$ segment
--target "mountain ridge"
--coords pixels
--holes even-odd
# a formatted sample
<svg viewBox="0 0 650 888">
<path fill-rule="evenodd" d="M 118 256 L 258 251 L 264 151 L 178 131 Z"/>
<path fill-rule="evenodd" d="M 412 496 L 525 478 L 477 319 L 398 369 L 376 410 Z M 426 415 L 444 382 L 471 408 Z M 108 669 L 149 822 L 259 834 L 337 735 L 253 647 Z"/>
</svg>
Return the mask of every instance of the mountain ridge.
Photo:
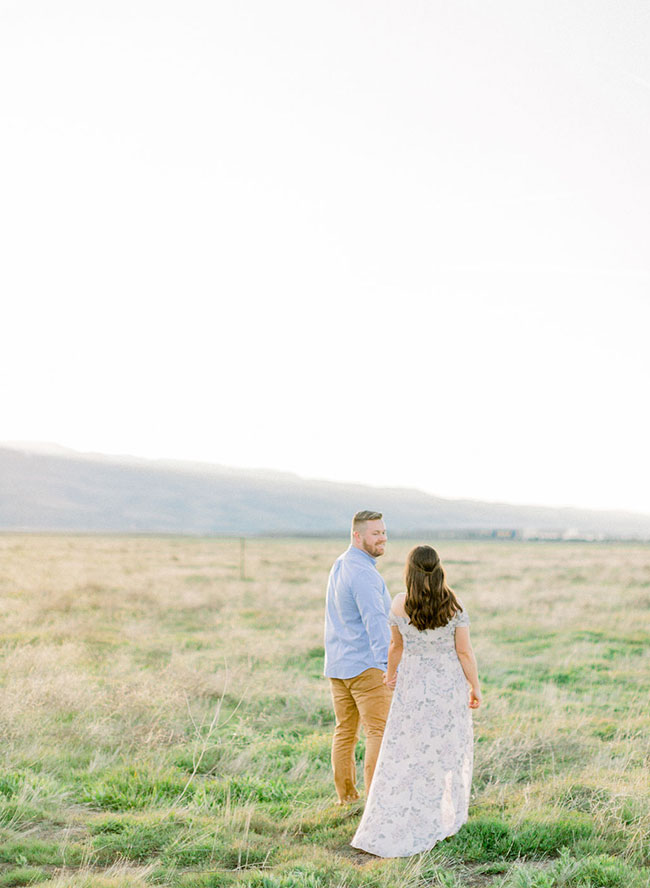
<svg viewBox="0 0 650 888">
<path fill-rule="evenodd" d="M 524 533 L 529 530 L 560 535 L 568 531 L 583 536 L 650 539 L 650 515 L 620 510 L 599 510 L 444 499 L 413 488 L 380 487 L 303 478 L 297 474 L 264 469 L 240 469 L 217 464 L 86 453 L 39 442 L 0 442 L 0 529 L 29 531 L 178 533 L 227 535 L 300 534 L 332 535 L 347 534 L 351 515 L 360 508 L 377 508 L 384 512 L 392 535 L 510 530 Z"/>
</svg>

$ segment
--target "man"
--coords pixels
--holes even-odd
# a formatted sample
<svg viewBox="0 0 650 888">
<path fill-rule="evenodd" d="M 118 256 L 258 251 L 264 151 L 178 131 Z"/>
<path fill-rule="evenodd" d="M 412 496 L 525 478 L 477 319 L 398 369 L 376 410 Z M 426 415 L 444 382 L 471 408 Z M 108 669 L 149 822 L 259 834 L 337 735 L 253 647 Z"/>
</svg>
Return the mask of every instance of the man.
<svg viewBox="0 0 650 888">
<path fill-rule="evenodd" d="M 390 634 L 388 621 L 391 599 L 384 581 L 375 566 L 376 559 L 384 554 L 387 536 L 381 513 L 365 510 L 356 513 L 352 521 L 351 545 L 334 563 L 328 581 L 325 621 L 325 675 L 329 678 L 336 719 L 332 748 L 332 764 L 339 805 L 360 798 L 356 786 L 355 747 L 359 737 L 360 723 L 364 728 L 366 739 L 364 774 L 366 796 L 370 787 L 391 701 L 391 693 L 384 683 Z"/>
</svg>

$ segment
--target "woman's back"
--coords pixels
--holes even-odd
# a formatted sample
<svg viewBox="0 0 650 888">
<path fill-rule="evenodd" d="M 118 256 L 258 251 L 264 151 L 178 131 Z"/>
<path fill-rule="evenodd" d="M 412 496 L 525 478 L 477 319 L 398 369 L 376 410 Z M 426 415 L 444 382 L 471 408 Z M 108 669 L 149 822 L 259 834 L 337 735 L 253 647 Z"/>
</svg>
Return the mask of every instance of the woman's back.
<svg viewBox="0 0 650 888">
<path fill-rule="evenodd" d="M 412 624 L 405 608 L 406 596 L 403 592 L 394 599 L 389 616 L 389 622 L 399 628 L 404 644 L 405 655 L 430 657 L 448 655 L 450 650 L 455 654 L 455 630 L 459 627 L 469 625 L 469 619 L 460 601 L 458 602 L 461 609 L 442 627 L 420 630 Z"/>
</svg>

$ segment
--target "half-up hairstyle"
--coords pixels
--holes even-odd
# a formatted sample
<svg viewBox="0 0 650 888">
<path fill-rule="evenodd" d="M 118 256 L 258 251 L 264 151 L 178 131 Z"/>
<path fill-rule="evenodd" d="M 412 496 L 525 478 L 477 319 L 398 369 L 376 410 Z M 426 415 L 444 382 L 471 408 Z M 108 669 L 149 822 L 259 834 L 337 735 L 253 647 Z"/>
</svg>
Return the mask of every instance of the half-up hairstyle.
<svg viewBox="0 0 650 888">
<path fill-rule="evenodd" d="M 447 584 L 444 571 L 437 552 L 429 545 L 415 546 L 408 555 L 405 568 L 405 583 L 407 591 L 404 607 L 412 625 L 421 631 L 445 626 L 462 607 Z"/>
</svg>

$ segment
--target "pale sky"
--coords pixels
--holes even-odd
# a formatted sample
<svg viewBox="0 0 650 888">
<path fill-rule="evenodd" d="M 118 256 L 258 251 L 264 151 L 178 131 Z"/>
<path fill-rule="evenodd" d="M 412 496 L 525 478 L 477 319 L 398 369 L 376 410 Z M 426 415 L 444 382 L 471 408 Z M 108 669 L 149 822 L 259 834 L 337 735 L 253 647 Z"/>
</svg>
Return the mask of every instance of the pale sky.
<svg viewBox="0 0 650 888">
<path fill-rule="evenodd" d="M 2 317 L 0 440 L 46 440 L 78 449 L 288 470 L 309 477 L 418 488 L 446 497 L 650 511 L 648 393 L 650 378 L 650 8 L 645 0 L 453 2 L 446 0 L 329 0 L 325 3 L 281 0 L 78 0 L 0 0 L 0 208 Z"/>
</svg>

